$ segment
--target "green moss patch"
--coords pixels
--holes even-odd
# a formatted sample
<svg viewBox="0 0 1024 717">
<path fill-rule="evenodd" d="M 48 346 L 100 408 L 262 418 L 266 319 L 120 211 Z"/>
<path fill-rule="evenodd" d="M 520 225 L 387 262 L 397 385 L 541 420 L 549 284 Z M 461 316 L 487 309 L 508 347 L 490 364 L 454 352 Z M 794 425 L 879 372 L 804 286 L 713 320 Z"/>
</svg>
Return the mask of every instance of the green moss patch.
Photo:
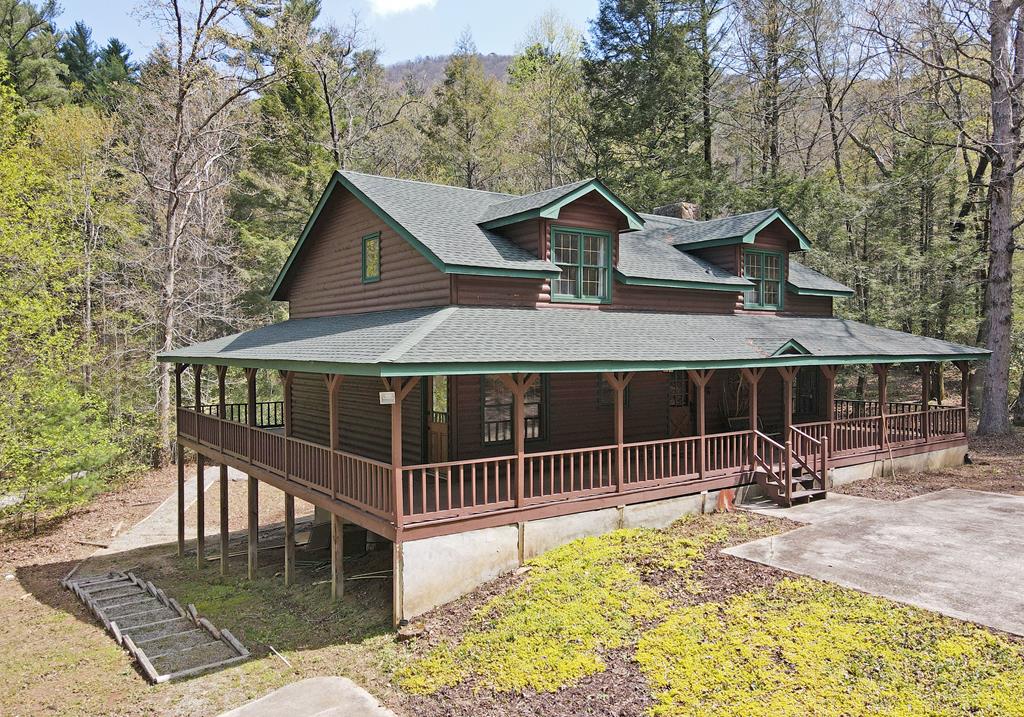
<svg viewBox="0 0 1024 717">
<path fill-rule="evenodd" d="M 504 692 L 528 689 L 549 693 L 603 670 L 602 652 L 631 644 L 641 627 L 669 616 L 669 604 L 656 589 L 643 578 L 666 570 L 683 575 L 704 553 L 705 547 L 725 540 L 729 530 L 722 526 L 695 535 L 681 536 L 670 532 L 644 529 L 619 530 L 605 535 L 580 539 L 555 549 L 530 562 L 531 570 L 519 585 L 479 607 L 461 640 L 456 645 L 442 644 L 397 673 L 398 682 L 409 691 L 428 694 L 471 678 L 477 685 Z"/>
<path fill-rule="evenodd" d="M 637 642 L 637 659 L 655 694 L 654 717 L 716 714 L 725 717 L 808 715 L 835 716 L 888 714 L 905 716 L 1024 716 L 1024 650 L 1007 640 L 974 626 L 828 584 L 800 578 L 781 582 L 771 589 L 742 594 L 720 603 L 705 603 L 674 612 Z"/>
</svg>

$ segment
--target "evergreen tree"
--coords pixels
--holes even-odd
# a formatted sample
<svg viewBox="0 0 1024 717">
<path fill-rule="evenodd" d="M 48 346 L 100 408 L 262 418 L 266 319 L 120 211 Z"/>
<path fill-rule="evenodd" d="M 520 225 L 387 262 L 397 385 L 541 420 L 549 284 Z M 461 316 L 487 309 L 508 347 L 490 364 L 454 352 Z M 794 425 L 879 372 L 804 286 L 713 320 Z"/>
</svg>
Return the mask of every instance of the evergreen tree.
<svg viewBox="0 0 1024 717">
<path fill-rule="evenodd" d="M 38 7 L 27 0 L 0 0 L 0 51 L 5 59 L 6 71 L 11 85 L 19 97 L 31 108 L 58 104 L 64 97 L 64 88 L 60 78 L 66 69 L 57 56 L 58 34 L 52 22 L 60 12 L 55 0 L 47 0 Z"/>
<path fill-rule="evenodd" d="M 427 139 L 426 149 L 433 164 L 436 179 L 470 188 L 492 188 L 497 186 L 501 175 L 505 135 L 505 113 L 499 100 L 500 92 L 497 81 L 486 76 L 472 39 L 467 31 L 461 37 L 445 68 L 443 82 L 436 88 L 429 116 L 421 127 Z"/>
<path fill-rule="evenodd" d="M 67 84 L 78 83 L 86 90 L 91 89 L 98 55 L 92 39 L 92 30 L 82 21 L 77 21 L 60 42 L 57 53 L 60 60 L 65 66 L 64 79 Z"/>
<path fill-rule="evenodd" d="M 111 38 L 99 52 L 96 62 L 90 77 L 91 88 L 89 96 L 96 103 L 109 108 L 115 107 L 131 86 L 138 80 L 138 66 L 130 60 L 131 52 L 123 42 L 116 38 Z"/>
</svg>

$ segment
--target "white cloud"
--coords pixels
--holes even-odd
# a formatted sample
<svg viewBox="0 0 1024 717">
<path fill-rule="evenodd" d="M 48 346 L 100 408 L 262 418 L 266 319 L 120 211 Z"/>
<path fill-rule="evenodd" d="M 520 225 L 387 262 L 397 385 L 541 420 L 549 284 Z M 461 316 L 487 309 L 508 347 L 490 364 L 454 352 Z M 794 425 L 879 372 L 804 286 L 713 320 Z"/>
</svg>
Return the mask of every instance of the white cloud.
<svg viewBox="0 0 1024 717">
<path fill-rule="evenodd" d="M 436 4 L 438 0 L 369 0 L 370 7 L 374 14 L 383 16 L 407 12 L 421 8 L 433 8 Z"/>
</svg>

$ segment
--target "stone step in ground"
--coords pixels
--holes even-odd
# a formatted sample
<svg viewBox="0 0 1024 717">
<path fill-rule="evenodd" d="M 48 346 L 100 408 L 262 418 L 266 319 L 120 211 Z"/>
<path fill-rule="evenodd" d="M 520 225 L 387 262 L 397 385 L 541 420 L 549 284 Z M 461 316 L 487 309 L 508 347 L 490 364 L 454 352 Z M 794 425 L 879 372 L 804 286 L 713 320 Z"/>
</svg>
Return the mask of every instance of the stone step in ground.
<svg viewBox="0 0 1024 717">
<path fill-rule="evenodd" d="M 193 675 L 248 659 L 250 653 L 229 631 L 216 629 L 207 619 L 199 616 L 192 604 L 184 608 L 152 583 L 141 579 L 130 572 L 113 572 L 109 574 L 65 580 L 63 584 L 80 598 L 113 636 L 139 663 L 149 680 L 156 683 Z"/>
</svg>

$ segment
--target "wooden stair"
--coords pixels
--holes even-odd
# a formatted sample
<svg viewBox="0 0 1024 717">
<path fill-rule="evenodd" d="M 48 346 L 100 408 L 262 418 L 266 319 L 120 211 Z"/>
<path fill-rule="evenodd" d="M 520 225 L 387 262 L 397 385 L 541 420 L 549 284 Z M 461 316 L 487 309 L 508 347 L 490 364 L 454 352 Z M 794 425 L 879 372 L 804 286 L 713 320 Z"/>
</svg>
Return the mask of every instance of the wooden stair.
<svg viewBox="0 0 1024 717">
<path fill-rule="evenodd" d="M 797 429 L 791 427 L 791 437 L 784 445 L 758 431 L 754 431 L 752 450 L 752 475 L 769 499 L 784 508 L 827 498 L 827 438 L 820 441 Z"/>
</svg>

